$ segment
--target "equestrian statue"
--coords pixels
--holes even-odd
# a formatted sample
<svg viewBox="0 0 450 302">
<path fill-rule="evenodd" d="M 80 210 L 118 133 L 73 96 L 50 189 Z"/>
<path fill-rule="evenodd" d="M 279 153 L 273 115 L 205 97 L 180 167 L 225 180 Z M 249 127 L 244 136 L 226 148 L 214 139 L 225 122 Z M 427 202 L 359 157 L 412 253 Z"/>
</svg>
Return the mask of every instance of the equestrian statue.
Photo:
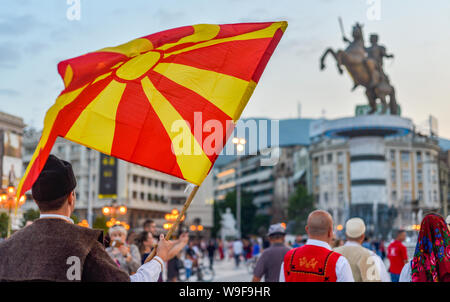
<svg viewBox="0 0 450 302">
<path fill-rule="evenodd" d="M 325 67 L 325 59 L 328 54 L 332 54 L 337 63 L 337 68 L 340 74 L 343 74 L 342 65 L 346 68 L 353 80 L 354 84 L 352 92 L 360 85 L 366 88 L 365 92 L 371 109 L 368 114 L 376 113 L 376 108 L 377 100 L 380 100 L 382 107 L 382 114 L 386 113 L 387 109 L 386 97 L 389 96 L 389 104 L 390 114 L 396 115 L 398 111 L 394 87 L 390 84 L 390 80 L 383 70 L 383 58 L 393 58 L 393 54 L 388 54 L 385 47 L 378 44 L 378 35 L 372 34 L 370 37 L 371 46 L 366 48 L 364 44 L 362 25 L 358 23 L 353 27 L 352 35 L 353 42 L 346 38 L 344 33 L 341 19 L 339 19 L 344 42 L 348 43 L 347 49 L 335 51 L 330 48 L 326 49 L 320 60 L 320 68 L 322 71 Z"/>
</svg>

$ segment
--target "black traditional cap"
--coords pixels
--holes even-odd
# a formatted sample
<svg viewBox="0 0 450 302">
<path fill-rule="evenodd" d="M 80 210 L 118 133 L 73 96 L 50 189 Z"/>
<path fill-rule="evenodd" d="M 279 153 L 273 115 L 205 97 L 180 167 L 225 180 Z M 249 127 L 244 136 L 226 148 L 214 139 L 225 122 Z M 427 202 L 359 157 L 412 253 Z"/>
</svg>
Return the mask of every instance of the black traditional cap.
<svg viewBox="0 0 450 302">
<path fill-rule="evenodd" d="M 55 155 L 50 155 L 42 171 L 32 187 L 32 195 L 35 200 L 40 201 L 52 201 L 69 194 L 76 186 L 76 179 L 70 163 L 66 161 L 59 159 Z"/>
</svg>

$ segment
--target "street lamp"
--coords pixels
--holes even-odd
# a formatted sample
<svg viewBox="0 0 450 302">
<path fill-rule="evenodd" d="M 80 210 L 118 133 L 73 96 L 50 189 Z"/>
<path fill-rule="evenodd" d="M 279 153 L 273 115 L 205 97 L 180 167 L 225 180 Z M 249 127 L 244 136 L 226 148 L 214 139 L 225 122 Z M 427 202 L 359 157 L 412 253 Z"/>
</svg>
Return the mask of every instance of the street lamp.
<svg viewBox="0 0 450 302">
<path fill-rule="evenodd" d="M 241 162 L 239 154 L 237 154 L 238 168 L 238 178 L 236 182 L 236 186 L 237 204 L 236 206 L 237 208 L 236 212 L 237 220 L 238 236 L 241 237 L 241 187 L 240 183 L 238 184 L 241 180 Z M 233 144 L 236 145 L 236 149 L 238 153 L 242 152 L 245 148 L 246 140 L 243 138 L 234 137 L 232 140 Z"/>
<path fill-rule="evenodd" d="M 106 206 L 102 208 L 102 211 L 103 215 L 107 216 L 111 216 L 110 220 L 106 222 L 106 226 L 109 228 L 115 225 L 123 225 L 127 231 L 130 227 L 126 222 L 115 219 L 120 215 L 125 215 L 127 212 L 127 207 L 123 205 L 121 206 Z"/>
<path fill-rule="evenodd" d="M 166 230 L 169 230 L 173 225 L 173 224 L 177 219 L 180 213 L 179 212 L 177 209 L 171 209 L 173 210 L 169 213 L 165 214 L 165 219 L 169 222 L 167 222 L 163 224 L 163 228 Z M 184 214 L 180 221 L 182 222 L 185 220 L 185 216 Z"/>
<path fill-rule="evenodd" d="M 13 186 L 9 186 L 5 189 L 0 190 L 1 191 L 0 198 L 0 207 L 2 207 L 6 209 L 8 209 L 8 221 L 7 236 L 8 238 L 11 234 L 11 227 L 12 223 L 11 212 L 13 208 L 22 206 L 25 203 L 26 199 L 25 195 L 22 195 L 17 201 L 16 192 L 16 188 Z"/>
</svg>

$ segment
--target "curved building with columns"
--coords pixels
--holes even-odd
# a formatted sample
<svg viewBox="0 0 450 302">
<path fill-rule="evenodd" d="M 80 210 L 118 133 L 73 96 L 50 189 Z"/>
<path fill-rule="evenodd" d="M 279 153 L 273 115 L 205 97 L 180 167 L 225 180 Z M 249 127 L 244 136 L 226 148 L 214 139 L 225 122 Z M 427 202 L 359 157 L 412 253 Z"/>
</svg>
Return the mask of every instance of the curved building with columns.
<svg viewBox="0 0 450 302">
<path fill-rule="evenodd" d="M 319 207 L 327 210 L 334 216 L 336 224 L 344 224 L 348 218 L 358 216 L 365 220 L 369 233 L 386 236 L 392 228 L 408 228 L 420 222 L 424 212 L 438 210 L 440 205 L 439 196 L 438 164 L 439 148 L 437 139 L 416 134 L 412 120 L 392 115 L 371 115 L 329 120 L 319 120 L 311 124 L 310 131 L 311 143 L 310 147 L 311 169 L 311 190 L 315 196 Z"/>
</svg>

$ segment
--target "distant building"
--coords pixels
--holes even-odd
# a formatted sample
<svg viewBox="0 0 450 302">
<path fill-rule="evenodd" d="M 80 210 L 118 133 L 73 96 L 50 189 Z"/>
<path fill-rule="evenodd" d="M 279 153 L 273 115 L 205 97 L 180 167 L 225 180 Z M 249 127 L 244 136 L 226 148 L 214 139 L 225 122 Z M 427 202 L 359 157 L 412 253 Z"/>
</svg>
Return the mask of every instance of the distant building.
<svg viewBox="0 0 450 302">
<path fill-rule="evenodd" d="M 413 131 L 399 135 L 382 123 L 381 118 L 376 118 L 380 120 L 380 125 L 375 125 L 371 123 L 370 127 L 362 125 L 361 130 L 356 129 L 346 125 L 340 119 L 323 122 L 330 124 L 335 122 L 335 129 L 324 129 L 317 132 L 327 135 L 317 136 L 310 145 L 310 150 L 312 182 L 312 191 L 319 207 L 327 210 L 333 215 L 336 224 L 344 225 L 348 218 L 355 215 L 355 209 L 360 201 L 364 201 L 368 205 L 374 205 L 365 210 L 365 214 L 356 210 L 359 216 L 363 215 L 370 233 L 384 226 L 376 216 L 391 215 L 394 211 L 396 215 L 393 227 L 411 229 L 412 225 L 419 224 L 425 213 L 431 211 L 439 211 L 441 207 L 439 192 L 438 157 L 440 149 L 437 139 L 420 135 Z M 366 136 L 356 139 L 340 138 L 333 135 L 333 131 L 339 134 L 356 135 L 356 131 L 364 131 Z M 400 127 L 394 131 L 406 131 L 408 126 L 403 126 L 408 119 L 390 118 Z M 392 137 L 383 132 L 394 134 Z"/>
<path fill-rule="evenodd" d="M 20 178 L 22 175 L 22 139 L 25 126 L 23 119 L 17 116 L 16 116 L 2 112 L 0 112 L 0 188 L 5 188 L 9 186 L 13 186 L 17 188 Z M 17 215 L 12 215 L 12 221 L 11 226 L 13 231 L 18 229 L 20 226 L 23 210 L 19 209 Z M 0 207 L 0 212 L 6 212 L 7 209 Z"/>
<path fill-rule="evenodd" d="M 257 214 L 270 216 L 272 222 L 287 222 L 288 216 L 288 201 L 298 184 L 308 185 L 307 174 L 309 162 L 307 148 L 309 141 L 309 125 L 312 119 L 299 119 L 287 119 L 279 121 L 279 130 L 276 134 L 278 143 L 273 146 L 269 143 L 265 147 L 251 150 L 246 149 L 245 155 L 240 156 L 239 160 L 234 156 L 220 156 L 213 169 L 214 177 L 214 190 L 215 202 L 220 202 L 225 199 L 226 194 L 237 189 L 238 184 L 243 191 L 247 191 L 253 193 L 253 202 L 257 208 Z M 254 120 L 258 126 L 257 132 L 252 134 L 260 138 L 265 136 L 267 142 L 273 142 L 271 129 L 261 126 L 261 121 L 269 119 L 245 119 L 245 121 Z M 245 137 L 246 141 L 251 141 L 248 131 Z M 270 152 L 273 162 L 268 160 Z M 241 177 L 239 177 L 239 165 L 241 170 Z"/>
</svg>

